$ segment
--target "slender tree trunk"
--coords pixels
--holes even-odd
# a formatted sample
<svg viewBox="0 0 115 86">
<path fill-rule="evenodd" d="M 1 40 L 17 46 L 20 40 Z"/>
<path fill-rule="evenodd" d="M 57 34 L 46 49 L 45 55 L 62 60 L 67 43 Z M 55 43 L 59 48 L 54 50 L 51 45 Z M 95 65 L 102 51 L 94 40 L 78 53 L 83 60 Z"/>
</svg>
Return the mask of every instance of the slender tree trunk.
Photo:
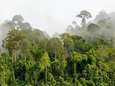
<svg viewBox="0 0 115 86">
<path fill-rule="evenodd" d="M 16 54 L 15 50 L 12 50 L 12 63 L 15 63 L 16 61 Z"/>
<path fill-rule="evenodd" d="M 14 49 L 11 51 L 12 55 L 12 78 L 14 82 L 15 79 L 15 66 L 16 58 L 15 49 Z M 14 83 L 13 82 L 13 84 L 14 84 Z"/>
<path fill-rule="evenodd" d="M 84 28 L 86 24 L 86 18 L 84 16 L 82 19 L 82 28 Z"/>
<path fill-rule="evenodd" d="M 46 66 L 45 73 L 45 83 L 47 83 L 47 72 L 48 70 Z"/>
<path fill-rule="evenodd" d="M 76 63 L 74 61 L 74 86 L 76 86 Z"/>
</svg>

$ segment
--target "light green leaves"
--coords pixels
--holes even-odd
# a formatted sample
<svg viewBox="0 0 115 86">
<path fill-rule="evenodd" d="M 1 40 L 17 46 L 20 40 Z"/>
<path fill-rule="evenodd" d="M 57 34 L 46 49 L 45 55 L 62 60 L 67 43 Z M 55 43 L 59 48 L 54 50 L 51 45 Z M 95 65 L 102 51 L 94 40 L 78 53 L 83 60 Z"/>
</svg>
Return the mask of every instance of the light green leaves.
<svg viewBox="0 0 115 86">
<path fill-rule="evenodd" d="M 43 70 L 47 67 L 50 66 L 50 60 L 47 52 L 45 52 L 41 58 L 40 61 L 40 66 L 41 70 Z"/>
</svg>

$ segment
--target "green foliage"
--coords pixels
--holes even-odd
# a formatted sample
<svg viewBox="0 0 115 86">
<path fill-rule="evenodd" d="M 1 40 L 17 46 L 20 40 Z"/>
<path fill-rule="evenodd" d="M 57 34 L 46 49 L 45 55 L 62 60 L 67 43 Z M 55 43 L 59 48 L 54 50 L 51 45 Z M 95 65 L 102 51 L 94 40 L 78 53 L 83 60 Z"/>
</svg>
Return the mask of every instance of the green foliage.
<svg viewBox="0 0 115 86">
<path fill-rule="evenodd" d="M 30 24 L 28 23 L 23 22 L 23 17 L 16 15 L 13 19 L 12 21 L 7 22 L 7 24 L 3 24 L 9 26 L 10 30 L 6 38 L 4 39 L 3 44 L 3 48 L 4 48 L 0 54 L 0 86 L 115 86 L 115 48 L 111 46 L 111 43 L 106 40 L 100 38 L 93 41 L 88 40 L 80 36 L 74 35 L 68 33 L 64 33 L 57 37 L 50 38 L 45 35 L 44 32 L 32 28 Z M 89 27 L 90 32 L 99 29 L 98 25 L 92 24 L 91 23 Z M 90 30 L 94 27 L 95 30 Z M 84 13 L 80 15 L 86 15 Z M 17 23 L 15 22 L 13 21 L 17 21 Z"/>
</svg>

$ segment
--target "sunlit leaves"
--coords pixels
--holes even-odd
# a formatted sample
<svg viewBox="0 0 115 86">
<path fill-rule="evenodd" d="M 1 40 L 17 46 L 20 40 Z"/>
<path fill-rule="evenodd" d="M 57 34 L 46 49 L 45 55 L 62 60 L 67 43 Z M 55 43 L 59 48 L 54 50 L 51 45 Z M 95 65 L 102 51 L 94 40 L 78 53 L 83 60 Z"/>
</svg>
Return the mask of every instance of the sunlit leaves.
<svg viewBox="0 0 115 86">
<path fill-rule="evenodd" d="M 50 66 L 50 60 L 47 52 L 45 52 L 41 58 L 40 61 L 40 66 L 41 70 L 43 70 L 47 67 Z"/>
<path fill-rule="evenodd" d="M 81 62 L 83 60 L 87 60 L 87 56 L 85 54 L 81 54 L 77 52 L 73 52 L 73 54 L 72 58 L 74 62 Z"/>
</svg>

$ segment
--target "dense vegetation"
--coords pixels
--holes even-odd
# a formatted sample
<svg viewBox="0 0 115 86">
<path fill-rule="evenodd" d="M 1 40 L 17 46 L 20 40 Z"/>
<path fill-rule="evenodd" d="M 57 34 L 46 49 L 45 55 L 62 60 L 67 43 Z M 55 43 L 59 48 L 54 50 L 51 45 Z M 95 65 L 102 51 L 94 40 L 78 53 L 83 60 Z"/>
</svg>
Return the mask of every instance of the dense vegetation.
<svg viewBox="0 0 115 86">
<path fill-rule="evenodd" d="M 114 22 L 108 22 L 111 20 L 106 19 L 109 15 L 104 16 L 104 19 L 101 15 L 101 19 L 95 18 L 98 19 L 95 23 L 88 22 L 87 24 L 86 19 L 91 17 L 91 14 L 89 12 L 85 11 L 81 11 L 81 13 L 77 16 L 81 18 L 82 18 L 82 25 L 80 26 L 76 26 L 80 28 L 81 33 L 78 34 L 73 31 L 74 34 L 70 33 L 64 33 L 54 37 L 49 37 L 46 33 L 34 28 L 28 23 L 23 21 L 23 17 L 19 15 L 14 16 L 11 20 L 5 22 L 2 26 L 9 31 L 8 32 L 8 33 L 4 40 L 3 39 L 2 47 L 0 55 L 0 86 L 115 86 L 115 56 L 114 39 L 113 34 L 110 34 L 106 33 L 106 35 L 101 33 L 100 34 L 94 33 L 102 30 L 102 31 L 109 29 L 112 33 L 113 31 L 112 23 Z M 88 31 L 84 33 L 89 33 L 87 34 L 83 34 L 86 29 Z M 78 30 L 75 27 L 74 29 Z"/>
</svg>

